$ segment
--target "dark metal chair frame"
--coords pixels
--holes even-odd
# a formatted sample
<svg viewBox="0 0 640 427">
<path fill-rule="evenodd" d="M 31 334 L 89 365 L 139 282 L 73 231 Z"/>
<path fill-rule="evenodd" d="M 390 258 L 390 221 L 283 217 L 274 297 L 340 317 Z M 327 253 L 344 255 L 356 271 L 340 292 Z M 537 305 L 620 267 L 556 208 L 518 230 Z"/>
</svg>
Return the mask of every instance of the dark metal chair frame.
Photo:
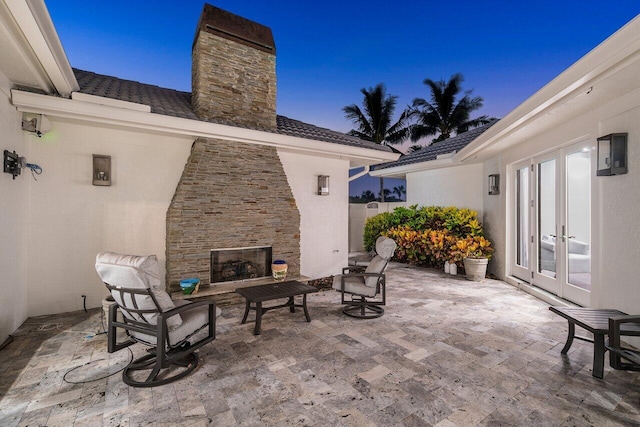
<svg viewBox="0 0 640 427">
<path fill-rule="evenodd" d="M 617 316 L 609 318 L 609 339 L 606 347 L 610 352 L 610 366 L 615 369 L 624 370 L 640 371 L 640 350 L 628 348 L 622 346 L 620 337 L 632 335 L 640 336 L 640 331 L 629 332 L 623 329 L 622 325 L 631 323 L 640 328 L 640 315 L 626 315 L 624 316 Z M 632 363 L 623 362 L 622 359 L 625 359 Z"/>
<path fill-rule="evenodd" d="M 215 340 L 215 327 L 216 321 L 215 302 L 211 300 L 198 301 L 176 307 L 163 312 L 150 289 L 130 288 L 121 288 L 105 283 L 117 303 L 110 306 L 108 322 L 108 352 L 113 353 L 138 342 L 144 345 L 152 347 L 147 354 L 134 360 L 122 372 L 123 381 L 128 385 L 138 387 L 151 387 L 166 384 L 184 377 L 194 370 L 198 364 L 198 357 L 194 352 L 201 347 Z M 179 342 L 175 343 L 170 342 L 167 320 L 171 317 L 204 305 L 208 305 L 208 324 L 197 329 Z M 155 309 L 139 309 L 135 295 L 150 296 L 155 305 Z M 186 341 L 205 327 L 209 328 L 207 336 L 192 344 Z M 128 331 L 133 331 L 156 338 L 156 344 L 152 344 L 131 335 Z M 117 328 L 123 328 L 130 339 L 117 343 L 116 334 Z M 151 370 L 145 380 L 140 381 L 133 378 L 135 371 Z M 158 313 L 157 324 L 149 323 L 144 316 L 153 313 Z M 119 305 L 116 295 L 123 301 L 132 301 L 133 308 Z M 174 373 L 167 371 L 173 364 L 183 368 Z M 122 311 L 124 322 L 118 321 L 117 316 L 118 309 Z M 161 373 L 169 375 L 165 377 L 157 378 Z M 131 318 L 140 318 L 144 321 L 131 320 Z"/>
<path fill-rule="evenodd" d="M 387 268 L 388 260 L 384 266 L 381 273 L 365 273 L 366 266 L 353 266 L 342 268 L 341 287 L 339 291 L 341 294 L 341 304 L 346 306 L 342 310 L 345 315 L 356 318 L 370 319 L 381 317 L 384 313 L 382 306 L 386 305 L 386 277 L 384 271 Z M 375 297 L 368 297 L 350 292 L 346 291 L 344 287 L 344 280 L 345 276 L 354 277 L 363 277 L 364 281 L 368 277 L 379 277 L 376 286 L 376 295 L 380 295 L 382 299 L 366 299 Z M 351 300 L 345 299 L 345 294 L 351 294 Z"/>
</svg>

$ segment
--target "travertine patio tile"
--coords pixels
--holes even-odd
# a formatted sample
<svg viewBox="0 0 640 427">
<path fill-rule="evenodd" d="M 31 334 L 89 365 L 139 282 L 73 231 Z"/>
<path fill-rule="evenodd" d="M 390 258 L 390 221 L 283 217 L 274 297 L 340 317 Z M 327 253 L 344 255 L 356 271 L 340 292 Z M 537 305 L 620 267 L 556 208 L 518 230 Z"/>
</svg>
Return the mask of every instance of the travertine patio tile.
<svg viewBox="0 0 640 427">
<path fill-rule="evenodd" d="M 100 310 L 31 318 L 17 331 L 13 342 L 0 352 L 0 426 L 36 425 L 171 426 L 239 425 L 378 426 L 397 425 L 411 426 L 580 425 L 640 425 L 640 374 L 633 372 L 613 371 L 607 364 L 603 381 L 591 377 L 592 345 L 576 341 L 566 357 L 559 355 L 567 334 L 567 322 L 549 312 L 548 305 L 501 282 L 489 280 L 476 284 L 429 269 L 411 268 L 393 263 L 388 270 L 387 304 L 384 317 L 368 320 L 353 319 L 342 315 L 338 292 L 328 291 L 309 295 L 310 324 L 283 309 L 265 314 L 263 335 L 254 337 L 252 322 L 240 326 L 244 305 L 226 306 L 217 323 L 217 340 L 199 351 L 200 365 L 191 375 L 175 383 L 151 389 L 137 389 L 125 386 L 119 374 L 101 380 L 71 385 L 63 379 L 71 368 L 81 380 L 128 359 L 130 353 L 108 355 L 105 336 L 95 334 L 102 330 Z M 144 346 L 130 347 L 136 357 L 144 353 Z"/>
</svg>

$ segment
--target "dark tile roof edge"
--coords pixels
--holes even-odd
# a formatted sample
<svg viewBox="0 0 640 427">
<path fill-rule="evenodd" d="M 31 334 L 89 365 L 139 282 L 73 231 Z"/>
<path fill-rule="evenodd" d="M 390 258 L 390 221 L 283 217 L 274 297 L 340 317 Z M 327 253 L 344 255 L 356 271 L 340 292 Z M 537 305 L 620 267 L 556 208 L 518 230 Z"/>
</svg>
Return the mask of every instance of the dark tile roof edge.
<svg viewBox="0 0 640 427">
<path fill-rule="evenodd" d="M 492 126 L 500 120 L 496 119 L 487 124 L 476 128 L 439 142 L 430 145 L 412 153 L 406 154 L 395 161 L 382 163 L 372 166 L 370 170 L 379 170 L 419 163 L 429 162 L 437 159 L 438 156 L 445 155 L 451 155 L 459 151 L 473 141 Z"/>
<path fill-rule="evenodd" d="M 191 106 L 191 93 L 125 79 L 72 68 L 80 86 L 80 93 L 146 105 L 150 105 L 152 113 L 192 120 L 203 121 L 196 115 Z M 255 130 L 312 140 L 387 152 L 393 152 L 390 148 L 343 133 L 279 115 L 276 115 L 277 130 L 263 129 L 253 129 Z M 239 127 L 228 123 L 217 122 L 221 124 Z"/>
</svg>

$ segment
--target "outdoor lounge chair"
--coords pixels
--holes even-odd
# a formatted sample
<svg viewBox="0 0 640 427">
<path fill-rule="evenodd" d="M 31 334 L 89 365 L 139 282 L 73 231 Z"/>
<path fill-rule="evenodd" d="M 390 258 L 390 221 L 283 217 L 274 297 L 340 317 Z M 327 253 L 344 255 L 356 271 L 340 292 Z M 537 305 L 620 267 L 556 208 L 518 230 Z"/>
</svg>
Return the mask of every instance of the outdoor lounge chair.
<svg viewBox="0 0 640 427">
<path fill-rule="evenodd" d="M 345 305 L 342 312 L 349 316 L 359 318 L 376 318 L 384 315 L 384 310 L 381 306 L 386 305 L 386 278 L 384 272 L 390 259 L 393 255 L 397 245 L 393 240 L 387 237 L 381 236 L 376 240 L 376 256 L 370 261 L 366 267 L 351 266 L 343 268 L 342 274 L 334 276 L 332 287 L 341 293 L 341 304 Z"/>
<path fill-rule="evenodd" d="M 146 354 L 132 361 L 123 371 L 123 381 L 130 386 L 141 387 L 150 387 L 166 384 L 186 376 L 198 366 L 198 356 L 193 352 L 215 339 L 215 327 L 216 311 L 215 302 L 210 300 L 190 303 L 183 300 L 176 306 L 164 288 L 159 276 L 159 268 L 156 256 L 144 256 L 122 255 L 110 252 L 102 252 L 96 256 L 96 271 L 109 290 L 116 303 L 110 306 L 107 331 L 108 335 L 108 352 L 112 353 L 136 343 L 152 347 Z M 124 329 L 129 339 L 122 342 L 117 342 L 116 333 L 117 328 Z M 117 320 L 117 309 L 122 313 L 122 321 Z"/>
<path fill-rule="evenodd" d="M 609 318 L 609 339 L 606 347 L 610 352 L 610 365 L 613 369 L 640 371 L 640 350 L 624 347 L 621 342 L 620 337 L 623 335 L 640 335 L 640 315 L 625 315 L 623 316 L 617 316 Z M 628 330 L 633 327 L 636 328 L 634 333 Z M 620 359 L 626 359 L 629 362 L 624 362 Z"/>
</svg>

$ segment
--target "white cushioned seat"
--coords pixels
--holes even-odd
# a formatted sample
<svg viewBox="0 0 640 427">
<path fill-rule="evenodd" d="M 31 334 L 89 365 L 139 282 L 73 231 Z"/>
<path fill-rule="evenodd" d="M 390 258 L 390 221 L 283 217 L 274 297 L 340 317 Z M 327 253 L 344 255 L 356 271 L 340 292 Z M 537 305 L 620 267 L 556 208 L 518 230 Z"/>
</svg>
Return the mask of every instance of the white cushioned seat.
<svg viewBox="0 0 640 427">
<path fill-rule="evenodd" d="M 332 288 L 342 293 L 341 303 L 345 305 L 343 312 L 349 316 L 361 318 L 369 318 L 380 317 L 384 312 L 381 306 L 386 305 L 386 281 L 384 272 L 389 260 L 394 254 L 396 247 L 396 242 L 387 237 L 381 236 L 376 241 L 376 256 L 369 262 L 363 273 L 361 268 L 348 267 L 343 269 L 343 274 L 334 276 Z M 366 299 L 375 297 L 381 293 L 381 300 L 375 301 Z M 345 300 L 345 294 L 351 294 L 351 301 Z"/>
<path fill-rule="evenodd" d="M 174 304 L 160 279 L 158 258 L 154 255 L 148 256 L 124 255 L 109 252 L 102 252 L 97 255 L 95 269 L 117 304 L 110 306 L 107 322 L 107 344 L 109 353 L 113 353 L 136 343 L 147 345 L 154 348 L 128 364 L 122 371 L 122 378 L 126 384 L 137 387 L 152 387 L 170 383 L 186 376 L 198 366 L 197 350 L 215 339 L 215 327 L 216 315 L 220 312 L 213 300 L 184 301 Z M 129 338 L 119 342 L 117 335 L 117 329 L 125 329 Z M 118 310 L 124 317 L 124 321 L 118 319 Z"/>
<path fill-rule="evenodd" d="M 123 255 L 111 252 L 102 252 L 97 255 L 95 269 L 104 283 L 116 284 L 114 286 L 119 287 L 117 284 L 125 283 L 128 288 L 150 289 L 163 312 L 172 309 L 175 305 L 166 291 L 159 276 L 159 262 L 155 255 L 144 256 L 128 255 Z M 136 303 L 139 309 L 154 309 L 155 305 L 149 296 L 136 295 Z M 167 326 L 170 332 L 178 327 L 183 323 L 180 314 L 167 319 Z M 114 292 L 112 296 L 118 305 L 131 306 L 132 301 L 122 301 L 118 293 Z M 156 324 L 157 313 L 145 314 L 146 322 Z M 125 313 L 132 320 L 140 320 Z"/>
</svg>

